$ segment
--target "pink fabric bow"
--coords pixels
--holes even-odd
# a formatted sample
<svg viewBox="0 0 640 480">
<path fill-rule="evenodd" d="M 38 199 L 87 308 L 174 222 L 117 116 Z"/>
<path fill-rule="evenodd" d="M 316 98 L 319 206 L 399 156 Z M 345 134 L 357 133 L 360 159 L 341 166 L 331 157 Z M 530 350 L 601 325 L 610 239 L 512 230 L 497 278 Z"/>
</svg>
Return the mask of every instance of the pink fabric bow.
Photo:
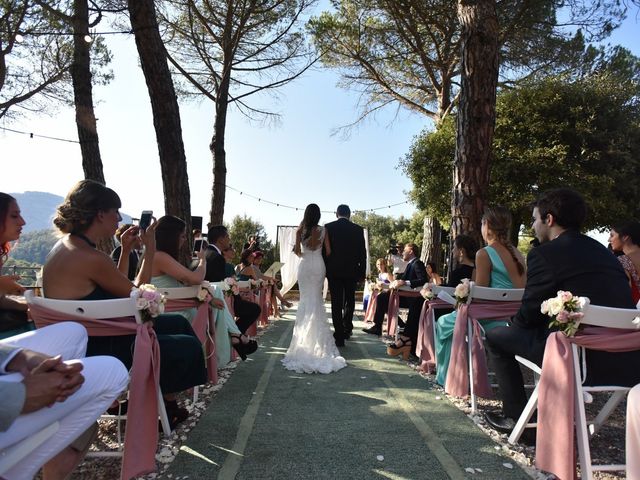
<svg viewBox="0 0 640 480">
<path fill-rule="evenodd" d="M 260 287 L 259 292 L 259 297 L 258 299 L 261 310 L 260 317 L 260 325 L 267 325 L 269 316 L 268 304 L 269 292 L 269 287 L 265 286 Z"/>
<path fill-rule="evenodd" d="M 376 308 L 376 300 L 381 291 L 375 290 L 371 293 L 365 314 L 364 319 L 365 322 L 372 322 L 374 319 Z"/>
<path fill-rule="evenodd" d="M 571 344 L 591 349 L 612 352 L 622 352 L 640 350 L 640 331 L 596 327 L 586 327 L 573 337 L 567 337 L 559 332 L 552 333 L 547 339 L 542 367 L 542 372 L 538 387 L 538 410 L 536 452 L 536 467 L 554 474 L 562 480 L 577 479 L 574 438 L 575 399 L 576 391 L 574 379 L 574 365 Z"/>
<path fill-rule="evenodd" d="M 458 309 L 454 329 L 451 355 L 445 385 L 445 392 L 451 395 L 460 397 L 469 395 L 469 379 L 467 349 L 465 338 L 467 331 L 467 320 L 471 318 L 473 334 L 473 342 L 471 346 L 471 350 L 474 373 L 474 390 L 476 395 L 486 398 L 493 398 L 493 392 L 489 383 L 486 356 L 482 336 L 482 331 L 479 320 L 494 319 L 507 319 L 516 314 L 521 304 L 520 301 L 512 302 L 473 301 L 471 304 L 462 304 Z"/>
<path fill-rule="evenodd" d="M 421 297 L 420 291 L 391 289 L 389 292 L 390 296 L 387 314 L 387 334 L 394 335 L 398 321 L 400 297 L 405 297 L 414 298 Z"/>
<path fill-rule="evenodd" d="M 212 297 L 208 294 L 202 303 L 196 299 L 168 299 L 165 308 L 165 313 L 174 312 L 196 307 L 196 314 L 192 324 L 193 330 L 205 349 L 208 378 L 210 382 L 217 384 L 218 380 L 217 367 L 217 359 L 215 341 L 215 320 L 210 303 Z"/>
<path fill-rule="evenodd" d="M 132 366 L 130 371 L 129 400 L 121 475 L 121 479 L 125 480 L 156 471 L 155 455 L 158 441 L 158 405 L 157 392 L 159 388 L 160 351 L 155 332 L 152 328 L 151 323 L 137 324 L 133 317 L 110 319 L 90 319 L 62 313 L 37 305 L 29 304 L 29 311 L 38 328 L 57 323 L 72 320 L 82 324 L 88 331 L 89 336 L 111 336 L 136 335 Z"/>
<path fill-rule="evenodd" d="M 422 307 L 419 323 L 417 342 L 416 349 L 416 354 L 421 360 L 420 370 L 426 373 L 432 373 L 436 366 L 436 356 L 434 346 L 434 336 L 433 325 L 435 321 L 435 310 L 444 309 L 450 309 L 454 307 L 451 304 L 435 297 L 433 300 L 425 301 Z"/>
</svg>

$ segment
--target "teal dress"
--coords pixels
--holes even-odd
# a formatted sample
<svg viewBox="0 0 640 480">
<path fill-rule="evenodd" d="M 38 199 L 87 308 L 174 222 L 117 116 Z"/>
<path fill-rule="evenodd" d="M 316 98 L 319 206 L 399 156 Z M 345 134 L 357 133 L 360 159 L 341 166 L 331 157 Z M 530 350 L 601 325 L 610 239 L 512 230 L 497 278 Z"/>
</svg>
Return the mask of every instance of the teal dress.
<svg viewBox="0 0 640 480">
<path fill-rule="evenodd" d="M 241 333 L 227 307 L 225 302 L 225 308 L 221 309 L 214 308 L 213 311 L 215 317 L 216 339 L 216 352 L 219 369 L 223 367 L 229 363 L 231 359 L 231 342 L 230 335 L 235 334 L 240 335 Z M 174 278 L 168 275 L 164 275 L 151 278 L 151 283 L 157 287 L 166 288 L 172 288 L 183 287 L 185 286 Z M 181 311 L 175 312 L 183 316 L 192 323 L 196 313 L 196 309 L 192 308 Z M 220 289 L 215 289 L 214 297 L 220 300 L 225 301 L 224 294 Z"/>
<path fill-rule="evenodd" d="M 457 311 L 442 316 L 437 320 L 435 344 L 436 356 L 436 382 L 444 387 L 446 380 L 452 345 L 453 333 L 456 319 Z M 498 253 L 493 247 L 488 246 L 484 248 L 489 256 L 492 266 L 489 288 L 514 288 L 503 262 Z M 482 328 L 487 331 L 498 326 L 503 326 L 507 324 L 504 320 L 482 320 Z"/>
</svg>

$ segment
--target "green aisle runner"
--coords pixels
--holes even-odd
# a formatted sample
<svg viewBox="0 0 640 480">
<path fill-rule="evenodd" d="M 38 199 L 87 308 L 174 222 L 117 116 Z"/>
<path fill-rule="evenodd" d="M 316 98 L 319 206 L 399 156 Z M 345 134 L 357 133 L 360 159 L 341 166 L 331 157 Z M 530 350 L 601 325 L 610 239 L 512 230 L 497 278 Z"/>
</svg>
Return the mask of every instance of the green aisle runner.
<svg viewBox="0 0 640 480">
<path fill-rule="evenodd" d="M 408 368 L 404 363 L 386 356 L 385 347 L 378 339 L 362 333 L 356 324 L 357 332 L 341 351 L 348 363 L 348 367 L 330 375 L 304 375 L 284 370 L 280 363 L 291 337 L 295 312 L 291 311 L 261 338 L 259 351 L 238 367 L 191 432 L 167 474 L 195 479 L 425 479 L 521 479 L 530 478 L 510 459 L 499 454 L 493 442 L 439 392 L 429 390 L 429 383 Z M 505 468 L 502 463 L 511 463 L 514 469 Z M 465 468 L 481 469 L 471 474 Z"/>
</svg>

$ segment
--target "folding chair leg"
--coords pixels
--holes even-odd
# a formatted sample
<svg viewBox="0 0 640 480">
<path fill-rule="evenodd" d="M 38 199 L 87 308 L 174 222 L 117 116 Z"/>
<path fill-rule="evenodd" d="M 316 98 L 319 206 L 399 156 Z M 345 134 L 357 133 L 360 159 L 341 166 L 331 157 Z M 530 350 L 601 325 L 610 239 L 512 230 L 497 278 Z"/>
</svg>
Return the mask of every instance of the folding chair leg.
<svg viewBox="0 0 640 480">
<path fill-rule="evenodd" d="M 163 397 L 160 389 L 157 390 L 158 406 L 158 411 L 163 431 L 166 437 L 170 435 L 172 431 L 169 422 L 168 417 L 165 406 Z"/>
<path fill-rule="evenodd" d="M 471 402 L 471 410 L 472 414 L 477 414 L 477 399 L 475 394 L 474 381 L 475 377 L 473 367 L 472 349 L 473 339 L 473 334 L 471 320 L 468 320 L 467 329 L 467 338 L 468 360 L 469 382 Z"/>
<path fill-rule="evenodd" d="M 579 376 L 577 372 L 574 382 L 575 387 L 575 411 L 574 416 L 579 460 L 581 476 L 582 480 L 593 480 L 593 472 L 590 452 L 588 426 L 587 425 L 585 408 L 583 398 L 583 392 Z M 574 350 L 574 367 L 575 371 L 580 373 L 577 357 L 576 348 L 575 344 L 571 346 Z"/>
<path fill-rule="evenodd" d="M 614 392 L 606 403 L 600 411 L 595 419 L 591 423 L 589 428 L 591 435 L 597 433 L 604 423 L 622 400 L 624 399 L 626 394 L 627 394 L 627 390 L 614 391 Z"/>
<path fill-rule="evenodd" d="M 195 386 L 193 389 L 193 397 L 192 401 L 194 405 L 198 400 L 199 394 L 199 386 Z"/>
<path fill-rule="evenodd" d="M 537 408 L 538 396 L 537 386 L 533 391 L 525 407 L 508 439 L 508 443 L 513 445 L 516 444 L 527 426 L 533 426 L 536 424 L 529 425 L 529 421 Z"/>
</svg>

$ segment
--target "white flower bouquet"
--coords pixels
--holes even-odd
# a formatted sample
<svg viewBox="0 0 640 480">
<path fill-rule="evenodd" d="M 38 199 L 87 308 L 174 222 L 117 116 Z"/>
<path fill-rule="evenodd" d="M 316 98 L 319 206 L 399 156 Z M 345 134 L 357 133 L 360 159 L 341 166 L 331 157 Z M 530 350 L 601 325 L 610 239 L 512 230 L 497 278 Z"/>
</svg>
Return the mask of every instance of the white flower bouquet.
<svg viewBox="0 0 640 480">
<path fill-rule="evenodd" d="M 237 280 L 231 277 L 227 277 L 222 283 L 222 288 L 224 295 L 228 296 L 237 295 L 239 294 L 239 286 Z"/>
<path fill-rule="evenodd" d="M 558 291 L 556 296 L 541 303 L 541 312 L 552 318 L 548 326 L 557 328 L 568 337 L 573 337 L 578 330 L 582 319 L 584 315 L 582 312 L 586 301 L 585 297 L 574 296 L 571 292 L 565 291 Z"/>
<path fill-rule="evenodd" d="M 429 301 L 434 299 L 435 295 L 432 289 L 432 285 L 429 283 L 425 283 L 421 290 L 420 291 L 421 296 L 426 300 Z"/>
<path fill-rule="evenodd" d="M 144 321 L 151 320 L 164 312 L 166 300 L 165 296 L 159 292 L 155 286 L 151 284 L 143 284 L 138 287 L 132 288 L 130 295 L 131 298 L 135 299 L 136 304 L 136 308 L 140 311 Z"/>
<path fill-rule="evenodd" d="M 455 289 L 454 294 L 456 301 L 456 309 L 460 305 L 467 302 L 470 291 L 470 279 L 465 278 L 457 285 Z"/>
<path fill-rule="evenodd" d="M 204 281 L 199 285 L 199 289 L 198 292 L 196 296 L 197 300 L 201 302 L 205 302 L 206 301 L 209 296 L 209 298 L 211 297 L 210 290 L 211 286 L 209 282 L 208 281 Z"/>
</svg>

